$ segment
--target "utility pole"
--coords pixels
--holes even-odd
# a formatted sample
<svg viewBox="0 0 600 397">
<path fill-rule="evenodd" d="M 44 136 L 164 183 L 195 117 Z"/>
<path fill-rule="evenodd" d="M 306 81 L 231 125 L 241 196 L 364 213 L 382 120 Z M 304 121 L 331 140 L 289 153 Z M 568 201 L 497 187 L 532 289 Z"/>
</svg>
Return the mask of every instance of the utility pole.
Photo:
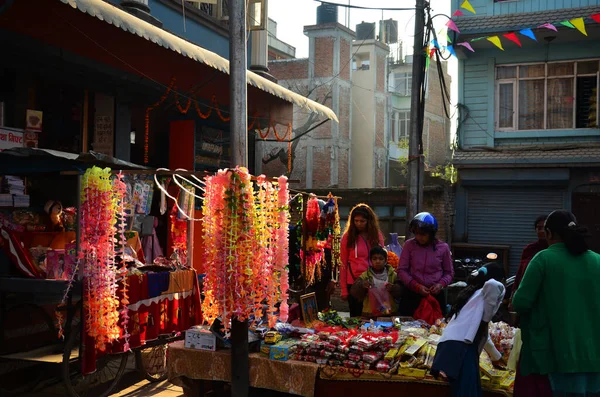
<svg viewBox="0 0 600 397">
<path fill-rule="evenodd" d="M 230 133 L 232 145 L 232 167 L 239 166 L 248 167 L 247 130 L 247 63 L 246 0 L 229 0 L 228 4 L 230 41 L 229 42 L 230 88 Z M 231 327 L 231 343 L 232 349 L 231 353 L 232 385 L 231 393 L 232 397 L 247 397 L 249 393 L 249 360 L 248 337 L 248 321 L 241 322 L 233 317 Z"/>
<path fill-rule="evenodd" d="M 423 122 L 423 114 L 421 104 L 424 64 L 423 48 L 425 24 L 425 0 L 416 0 L 413 55 L 412 76 L 410 133 L 409 140 L 408 173 L 408 184 L 407 207 L 406 220 L 407 218 L 407 229 L 406 238 L 410 235 L 409 225 L 411 220 L 421 210 L 423 199 L 424 167 L 423 151 L 420 143 L 422 134 Z"/>
</svg>

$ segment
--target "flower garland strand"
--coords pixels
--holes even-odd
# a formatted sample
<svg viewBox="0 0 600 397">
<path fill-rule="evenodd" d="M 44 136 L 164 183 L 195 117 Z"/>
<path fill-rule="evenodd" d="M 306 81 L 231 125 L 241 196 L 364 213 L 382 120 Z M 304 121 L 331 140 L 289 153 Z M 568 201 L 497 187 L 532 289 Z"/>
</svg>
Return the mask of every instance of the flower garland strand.
<svg viewBox="0 0 600 397">
<path fill-rule="evenodd" d="M 288 303 L 289 276 L 287 267 L 289 259 L 289 222 L 290 220 L 288 179 L 285 175 L 278 178 L 277 201 L 277 209 L 278 213 L 277 226 L 277 238 L 275 243 L 276 253 L 275 265 L 279 273 L 280 279 L 280 298 L 281 302 L 280 309 L 280 321 L 287 322 L 289 310 Z"/>
<path fill-rule="evenodd" d="M 117 213 L 118 219 L 117 226 L 118 230 L 117 253 L 120 257 L 121 265 L 118 271 L 118 275 L 121 280 L 122 288 L 122 298 L 120 304 L 121 327 L 123 334 L 124 344 L 123 348 L 125 352 L 130 350 L 129 341 L 130 336 L 128 330 L 129 317 L 128 312 L 129 298 L 128 300 L 127 267 L 124 257 L 126 242 L 127 241 L 125 233 L 126 227 L 126 215 L 125 203 L 127 191 L 127 187 L 123 180 L 123 174 L 119 173 L 113 182 L 115 195 L 117 200 Z"/>
</svg>

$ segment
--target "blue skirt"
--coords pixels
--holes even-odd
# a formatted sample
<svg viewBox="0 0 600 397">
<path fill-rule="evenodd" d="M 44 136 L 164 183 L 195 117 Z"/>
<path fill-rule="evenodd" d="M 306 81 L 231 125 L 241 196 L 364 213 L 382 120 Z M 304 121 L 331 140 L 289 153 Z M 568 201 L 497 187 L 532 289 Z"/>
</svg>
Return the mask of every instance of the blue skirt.
<svg viewBox="0 0 600 397">
<path fill-rule="evenodd" d="M 439 344 L 436 353 L 432 367 L 431 373 L 436 379 L 441 371 L 445 373 L 451 386 L 452 396 L 459 397 L 482 397 L 482 392 L 480 378 L 478 346 L 476 343 L 469 344 L 457 341 L 446 341 Z"/>
</svg>

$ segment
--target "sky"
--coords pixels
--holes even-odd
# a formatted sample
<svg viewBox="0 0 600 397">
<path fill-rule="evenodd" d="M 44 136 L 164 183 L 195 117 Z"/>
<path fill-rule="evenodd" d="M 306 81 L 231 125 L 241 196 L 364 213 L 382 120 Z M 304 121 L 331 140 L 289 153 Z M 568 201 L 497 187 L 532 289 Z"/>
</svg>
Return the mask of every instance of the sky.
<svg viewBox="0 0 600 397">
<path fill-rule="evenodd" d="M 314 0 L 269 0 L 268 7 L 268 16 L 277 22 L 277 37 L 296 48 L 296 57 L 301 58 L 308 56 L 308 39 L 303 33 L 303 26 L 316 24 L 316 10 L 320 3 Z M 357 23 L 366 22 L 377 22 L 382 19 L 394 19 L 398 21 L 399 38 L 404 41 L 404 54 L 412 52 L 414 29 L 414 10 L 406 11 L 388 11 L 374 10 L 350 9 L 350 21 L 349 28 L 355 31 Z M 414 6 L 414 0 L 328 0 L 328 2 L 334 2 L 342 4 L 350 4 L 355 6 L 409 8 Z M 450 0 L 430 0 L 432 15 L 441 14 L 450 15 Z M 338 18 L 340 23 L 346 25 L 347 7 L 338 7 Z M 448 19 L 444 17 L 438 17 L 433 20 L 437 31 L 443 28 Z"/>
</svg>

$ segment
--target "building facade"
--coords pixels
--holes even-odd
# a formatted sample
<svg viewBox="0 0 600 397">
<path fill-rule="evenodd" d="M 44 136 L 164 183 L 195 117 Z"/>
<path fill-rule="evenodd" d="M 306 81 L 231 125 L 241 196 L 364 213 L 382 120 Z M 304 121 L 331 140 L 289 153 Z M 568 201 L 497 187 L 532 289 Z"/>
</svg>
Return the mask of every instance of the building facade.
<svg viewBox="0 0 600 397">
<path fill-rule="evenodd" d="M 523 0 L 513 1 L 471 0 L 477 14 L 458 17 L 455 21 L 461 33 L 453 38 L 455 43 L 482 37 L 497 36 L 503 46 L 504 52 L 487 40 L 471 41 L 474 53 L 463 48 L 456 51 L 459 59 L 458 78 L 459 96 L 458 147 L 453 160 L 460 173 L 456 199 L 455 240 L 473 243 L 510 245 L 510 272 L 515 273 L 524 246 L 535 239 L 533 223 L 536 217 L 556 209 L 569 209 L 594 232 L 593 247 L 598 250 L 600 222 L 600 137 L 598 126 L 598 107 L 600 47 L 595 44 L 600 37 L 600 26 L 589 17 L 600 12 L 600 0 L 568 1 Z M 573 26 L 565 26 L 564 21 L 584 22 L 586 36 Z M 516 31 L 520 46 L 503 35 Z M 522 33 L 522 29 L 530 29 L 536 40 Z M 453 9 L 458 9 L 461 1 L 453 0 Z M 542 27 L 549 22 L 556 30 Z"/>
<path fill-rule="evenodd" d="M 406 183 L 408 151 L 408 145 L 411 128 L 411 119 L 410 114 L 412 86 L 412 56 L 407 56 L 404 60 L 390 64 L 388 81 L 390 122 L 389 135 L 389 156 L 388 161 L 390 186 L 399 186 Z M 434 169 L 439 166 L 445 166 L 451 159 L 451 143 L 450 118 L 446 111 L 450 112 L 450 106 L 444 95 L 450 92 L 451 77 L 449 76 L 447 62 L 443 61 L 440 68 L 436 62 L 431 62 L 430 66 L 426 73 L 425 110 L 423 130 L 423 140 L 426 169 Z"/>
</svg>

